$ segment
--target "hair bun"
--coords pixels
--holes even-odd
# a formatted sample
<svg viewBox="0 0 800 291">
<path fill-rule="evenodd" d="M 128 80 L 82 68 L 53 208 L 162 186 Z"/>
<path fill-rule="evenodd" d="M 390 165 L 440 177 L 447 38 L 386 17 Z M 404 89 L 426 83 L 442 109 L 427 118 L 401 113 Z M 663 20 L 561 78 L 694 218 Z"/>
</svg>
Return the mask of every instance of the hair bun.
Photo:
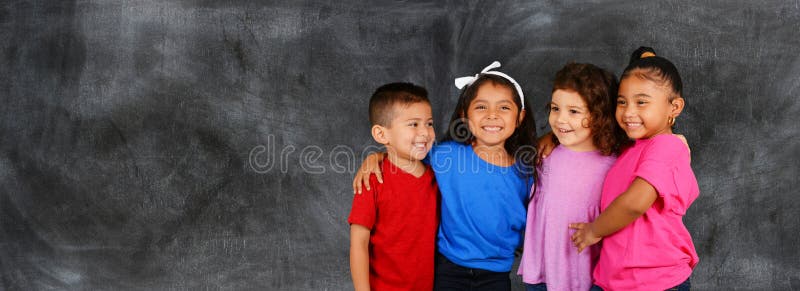
<svg viewBox="0 0 800 291">
<path fill-rule="evenodd" d="M 655 57 L 656 53 L 654 49 L 650 47 L 640 47 L 632 53 L 629 64 L 631 64 L 641 59 L 651 57 Z"/>
</svg>

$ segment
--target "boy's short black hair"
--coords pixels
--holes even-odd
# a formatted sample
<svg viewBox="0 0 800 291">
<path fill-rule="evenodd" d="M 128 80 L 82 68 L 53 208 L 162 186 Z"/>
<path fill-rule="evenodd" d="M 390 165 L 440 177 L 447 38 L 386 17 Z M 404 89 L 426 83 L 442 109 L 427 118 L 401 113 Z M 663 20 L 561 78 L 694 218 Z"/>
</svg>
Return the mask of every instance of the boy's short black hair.
<svg viewBox="0 0 800 291">
<path fill-rule="evenodd" d="M 393 106 L 397 105 L 406 105 L 414 103 L 423 102 L 430 105 L 427 90 L 423 87 L 411 83 L 403 82 L 396 82 L 383 85 L 378 88 L 371 96 L 369 106 L 369 118 L 372 125 L 380 125 L 385 127 L 389 127 L 394 116 Z"/>
</svg>

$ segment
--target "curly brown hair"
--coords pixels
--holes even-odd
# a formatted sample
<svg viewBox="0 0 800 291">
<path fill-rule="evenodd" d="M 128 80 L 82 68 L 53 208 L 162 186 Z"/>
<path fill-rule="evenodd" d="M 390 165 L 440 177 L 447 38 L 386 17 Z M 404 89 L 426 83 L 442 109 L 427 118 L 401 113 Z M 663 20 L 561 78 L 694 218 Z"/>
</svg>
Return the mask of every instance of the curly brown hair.
<svg viewBox="0 0 800 291">
<path fill-rule="evenodd" d="M 623 146 L 629 142 L 628 137 L 616 121 L 615 116 L 618 82 L 615 76 L 611 73 L 594 65 L 586 63 L 569 63 L 557 72 L 553 85 L 553 92 L 560 89 L 573 91 L 579 94 L 587 106 L 590 114 L 589 121 L 589 127 L 592 133 L 592 141 L 603 155 L 619 154 Z"/>
</svg>

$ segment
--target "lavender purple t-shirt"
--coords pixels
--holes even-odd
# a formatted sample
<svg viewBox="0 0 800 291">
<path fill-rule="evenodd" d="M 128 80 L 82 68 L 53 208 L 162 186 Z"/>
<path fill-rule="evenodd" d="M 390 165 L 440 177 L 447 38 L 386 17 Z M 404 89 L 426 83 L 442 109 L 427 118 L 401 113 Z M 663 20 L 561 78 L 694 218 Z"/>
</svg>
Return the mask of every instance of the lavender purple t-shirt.
<svg viewBox="0 0 800 291">
<path fill-rule="evenodd" d="M 546 283 L 548 290 L 589 290 L 592 284 L 592 270 L 599 254 L 599 247 L 595 245 L 578 254 L 570 239 L 574 231 L 568 228 L 569 223 L 593 221 L 600 214 L 600 200 L 603 183 L 607 172 L 615 161 L 615 157 L 601 155 L 598 151 L 582 152 L 575 152 L 563 146 L 557 146 L 549 157 L 544 159 L 540 168 L 535 192 L 528 209 L 523 253 L 518 273 L 526 284 Z"/>
</svg>

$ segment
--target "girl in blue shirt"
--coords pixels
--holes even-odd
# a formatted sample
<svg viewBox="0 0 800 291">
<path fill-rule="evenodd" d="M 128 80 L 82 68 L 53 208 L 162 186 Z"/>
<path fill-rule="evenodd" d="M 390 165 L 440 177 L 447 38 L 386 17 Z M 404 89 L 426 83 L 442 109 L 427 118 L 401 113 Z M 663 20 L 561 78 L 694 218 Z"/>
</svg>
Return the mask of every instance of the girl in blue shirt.
<svg viewBox="0 0 800 291">
<path fill-rule="evenodd" d="M 495 62 L 476 75 L 456 79 L 456 86 L 462 90 L 449 126 L 442 141 L 435 145 L 426 159 L 434 171 L 441 195 L 440 211 L 441 215 L 437 239 L 437 257 L 435 273 L 434 290 L 510 290 L 509 272 L 513 263 L 515 250 L 520 246 L 526 219 L 526 207 L 534 175 L 535 141 L 536 134 L 534 120 L 526 110 L 523 92 L 517 82 L 506 74 L 493 70 L 501 65 Z M 365 160 L 354 181 L 354 189 L 359 193 L 362 181 L 368 189 L 369 174 L 374 173 L 380 178 L 378 163 L 383 158 L 383 154 L 373 154 Z"/>
</svg>

